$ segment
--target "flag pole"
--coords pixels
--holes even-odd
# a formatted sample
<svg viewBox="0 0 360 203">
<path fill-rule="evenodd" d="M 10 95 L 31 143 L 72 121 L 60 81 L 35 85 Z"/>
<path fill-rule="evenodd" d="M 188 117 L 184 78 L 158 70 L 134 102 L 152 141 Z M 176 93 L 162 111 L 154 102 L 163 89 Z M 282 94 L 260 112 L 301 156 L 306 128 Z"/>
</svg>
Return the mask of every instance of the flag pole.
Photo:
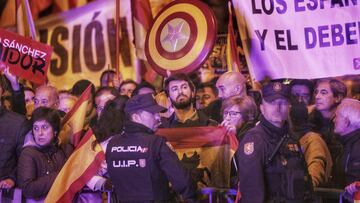
<svg viewBox="0 0 360 203">
<path fill-rule="evenodd" d="M 28 23 L 31 36 L 33 40 L 36 40 L 36 36 L 37 37 L 34 23 L 31 12 L 28 0 L 23 0 L 23 5 L 25 9 L 26 17 Z"/>
<path fill-rule="evenodd" d="M 119 38 L 121 38 L 121 35 L 119 27 L 120 22 L 120 0 L 116 0 L 116 21 L 115 19 L 116 27 L 116 41 L 115 45 L 116 47 L 116 51 L 115 58 L 116 56 L 115 64 L 116 74 L 117 78 L 120 78 L 120 55 L 119 50 L 120 52 L 119 43 Z"/>
<path fill-rule="evenodd" d="M 250 60 L 246 60 L 247 62 L 247 64 L 249 72 L 249 76 L 251 81 L 251 85 L 255 91 L 256 90 L 260 88 L 258 86 L 255 82 L 255 80 L 252 76 L 250 68 L 251 64 L 249 64 Z M 229 20 L 230 22 L 230 19 L 233 24 L 232 19 L 232 7 L 233 5 L 231 0 L 228 2 L 229 16 Z M 239 26 L 239 22 L 237 20 L 239 34 L 238 37 L 240 36 L 241 37 Z M 245 45 L 246 47 L 246 43 L 243 43 L 243 47 Z M 234 8 L 235 12 L 236 14 L 236 11 Z M 240 69 L 239 72 L 241 73 Z M 231 12 L 231 16 L 230 14 Z M 248 59 L 247 57 L 246 59 Z M 237 56 L 238 58 L 238 55 Z"/>
</svg>

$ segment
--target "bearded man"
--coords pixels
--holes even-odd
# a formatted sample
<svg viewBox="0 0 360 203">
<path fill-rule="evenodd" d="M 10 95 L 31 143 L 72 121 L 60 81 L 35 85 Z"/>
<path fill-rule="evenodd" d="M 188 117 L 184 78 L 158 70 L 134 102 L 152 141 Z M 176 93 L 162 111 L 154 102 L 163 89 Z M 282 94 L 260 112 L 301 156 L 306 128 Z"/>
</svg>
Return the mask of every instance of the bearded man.
<svg viewBox="0 0 360 203">
<path fill-rule="evenodd" d="M 211 119 L 201 112 L 196 110 L 194 107 L 195 90 L 195 86 L 187 75 L 182 73 L 171 75 L 165 82 L 165 91 L 170 100 L 172 104 L 174 109 L 174 113 L 168 118 L 162 118 L 162 123 L 161 127 L 165 128 L 184 127 L 188 127 L 209 126 L 207 125 L 218 126 L 217 122 Z"/>
</svg>

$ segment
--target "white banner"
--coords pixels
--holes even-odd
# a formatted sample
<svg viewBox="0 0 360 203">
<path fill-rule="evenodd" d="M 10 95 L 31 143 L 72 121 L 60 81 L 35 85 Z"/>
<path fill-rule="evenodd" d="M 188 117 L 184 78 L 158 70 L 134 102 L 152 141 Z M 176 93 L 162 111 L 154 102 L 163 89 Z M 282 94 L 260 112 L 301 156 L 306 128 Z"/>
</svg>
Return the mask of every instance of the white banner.
<svg viewBox="0 0 360 203">
<path fill-rule="evenodd" d="M 99 0 L 81 7 L 65 12 L 42 19 L 36 22 L 36 27 L 39 34 L 39 41 L 51 45 L 53 49 L 51 64 L 48 74 L 48 78 L 51 84 L 57 87 L 59 90 L 71 88 L 76 81 L 83 79 L 91 80 L 95 85 L 99 85 L 99 80 L 101 73 L 109 67 L 115 69 L 115 40 L 115 0 Z M 120 7 L 120 12 L 122 37 L 120 40 L 120 68 L 123 78 L 135 78 L 135 71 L 134 66 L 136 58 L 134 48 L 133 41 L 131 14 L 130 0 L 121 0 Z"/>
<path fill-rule="evenodd" d="M 337 1 L 329 0 L 233 0 L 238 24 L 250 71 L 257 82 L 267 77 L 272 79 L 287 78 L 315 78 L 339 76 L 349 74 L 360 74 L 360 3 L 356 0 L 341 0 Z"/>
</svg>

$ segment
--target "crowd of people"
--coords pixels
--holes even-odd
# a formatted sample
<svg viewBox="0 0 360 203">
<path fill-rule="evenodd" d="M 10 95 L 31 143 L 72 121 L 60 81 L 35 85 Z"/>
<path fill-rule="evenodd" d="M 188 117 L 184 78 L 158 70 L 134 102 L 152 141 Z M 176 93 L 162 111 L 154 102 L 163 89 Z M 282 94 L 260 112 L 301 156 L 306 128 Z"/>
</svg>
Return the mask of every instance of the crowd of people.
<svg viewBox="0 0 360 203">
<path fill-rule="evenodd" d="M 78 80 L 70 90 L 59 90 L 48 84 L 42 85 L 35 88 L 20 83 L 17 77 L 11 74 L 8 67 L 4 67 L 0 80 L 1 105 L 0 110 L 0 186 L 4 198 L 11 198 L 14 187 L 21 188 L 24 199 L 28 202 L 43 202 L 58 174 L 74 149 L 73 143 L 63 143 L 58 140 L 61 129 L 61 120 L 70 110 L 87 87 L 91 85 L 91 100 L 87 105 L 86 116 L 83 131 L 92 128 L 96 138 L 93 147 L 98 143 L 105 153 L 106 158 L 95 176 L 91 178 L 74 200 L 80 202 L 103 202 L 102 191 L 112 191 L 111 202 L 196 202 L 200 199 L 191 174 L 180 162 L 171 144 L 163 137 L 155 135 L 158 128 L 170 128 L 212 126 L 221 126 L 236 135 L 239 145 L 232 162 L 229 188 L 239 190 L 240 202 L 315 202 L 320 201 L 329 202 L 337 200 L 318 197 L 313 189 L 318 187 L 339 189 L 345 191 L 344 201 L 351 201 L 355 193 L 360 190 L 360 76 L 312 80 L 298 79 L 275 80 L 263 82 L 260 89 L 253 89 L 246 78 L 240 72 L 227 72 L 216 77 L 207 78 L 191 77 L 182 73 L 170 75 L 164 79 L 163 87 L 159 89 L 144 80 L 139 84 L 131 80 L 120 80 L 114 71 L 108 70 L 101 75 L 100 87 L 96 88 L 89 80 Z"/>
</svg>

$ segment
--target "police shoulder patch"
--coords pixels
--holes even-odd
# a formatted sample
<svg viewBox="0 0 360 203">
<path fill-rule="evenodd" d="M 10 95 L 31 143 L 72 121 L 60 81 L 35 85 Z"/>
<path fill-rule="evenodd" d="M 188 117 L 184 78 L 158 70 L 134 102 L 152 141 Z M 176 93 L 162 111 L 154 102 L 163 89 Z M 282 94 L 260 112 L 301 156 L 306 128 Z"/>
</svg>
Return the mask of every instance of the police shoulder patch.
<svg viewBox="0 0 360 203">
<path fill-rule="evenodd" d="M 176 152 L 174 148 L 173 147 L 170 142 L 167 141 L 166 144 L 170 149 L 171 150 L 174 152 Z"/>
<path fill-rule="evenodd" d="M 245 143 L 244 146 L 244 153 L 247 155 L 251 155 L 254 151 L 254 142 L 247 142 L 249 143 Z"/>
</svg>

